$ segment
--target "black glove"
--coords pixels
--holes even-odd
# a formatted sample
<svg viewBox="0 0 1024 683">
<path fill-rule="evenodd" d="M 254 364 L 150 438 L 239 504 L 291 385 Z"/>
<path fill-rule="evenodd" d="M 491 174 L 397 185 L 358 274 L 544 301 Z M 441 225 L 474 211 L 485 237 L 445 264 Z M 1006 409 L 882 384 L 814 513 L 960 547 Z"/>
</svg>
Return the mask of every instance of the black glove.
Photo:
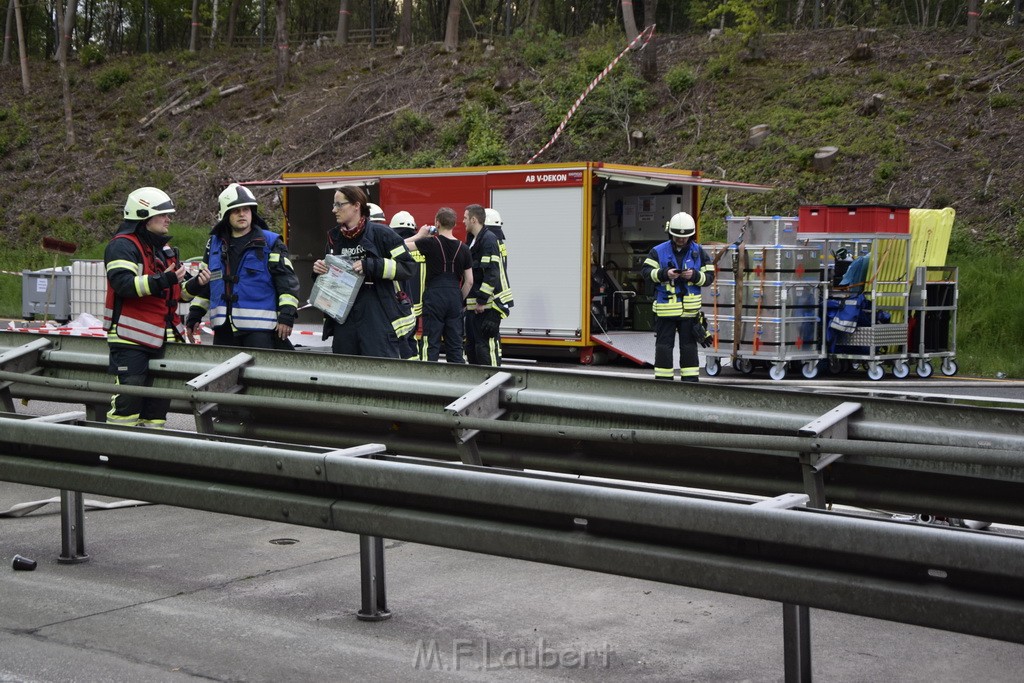
<svg viewBox="0 0 1024 683">
<path fill-rule="evenodd" d="M 198 277 L 186 276 L 186 280 L 182 284 L 182 288 L 190 294 L 190 295 L 195 296 L 199 294 L 203 286 L 199 282 Z"/>
<path fill-rule="evenodd" d="M 177 274 L 172 270 L 166 271 L 159 276 L 159 280 L 164 290 L 178 284 Z"/>
<path fill-rule="evenodd" d="M 481 334 L 486 338 L 494 338 L 499 336 L 500 328 L 500 312 L 490 309 L 478 315 L 481 315 L 480 328 Z"/>
<path fill-rule="evenodd" d="M 192 330 L 197 325 L 201 323 L 203 318 L 203 311 L 193 312 L 194 309 L 190 309 L 185 322 L 185 326 L 188 330 Z"/>
<path fill-rule="evenodd" d="M 706 348 L 712 344 L 712 335 L 700 323 L 695 321 L 692 325 L 692 332 L 695 342 L 701 346 Z"/>
</svg>

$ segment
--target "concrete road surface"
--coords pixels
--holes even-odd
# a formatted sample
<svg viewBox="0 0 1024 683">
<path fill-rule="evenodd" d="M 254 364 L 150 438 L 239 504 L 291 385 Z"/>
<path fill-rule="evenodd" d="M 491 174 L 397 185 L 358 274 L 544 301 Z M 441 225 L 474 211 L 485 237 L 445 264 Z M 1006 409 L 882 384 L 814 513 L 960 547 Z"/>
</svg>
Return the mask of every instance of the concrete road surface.
<svg viewBox="0 0 1024 683">
<path fill-rule="evenodd" d="M 354 618 L 361 601 L 358 536 L 157 505 L 85 511 L 86 564 L 60 565 L 60 505 L 52 504 L 21 517 L 0 517 L 0 681 L 383 681 L 543 680 L 778 681 L 784 677 L 781 604 L 644 581 L 388 540 L 386 566 L 390 620 L 370 624 Z M 813 675 L 822 681 L 1021 681 L 1024 646 L 812 609 Z M 58 491 L 0 482 L 0 510 L 58 495 Z M 34 403 L 20 412 L 63 412 L 76 406 Z M 38 561 L 35 571 L 13 571 L 15 553 Z M 171 416 L 172 427 L 189 428 L 188 416 Z M 86 500 L 115 500 L 86 493 Z"/>
</svg>

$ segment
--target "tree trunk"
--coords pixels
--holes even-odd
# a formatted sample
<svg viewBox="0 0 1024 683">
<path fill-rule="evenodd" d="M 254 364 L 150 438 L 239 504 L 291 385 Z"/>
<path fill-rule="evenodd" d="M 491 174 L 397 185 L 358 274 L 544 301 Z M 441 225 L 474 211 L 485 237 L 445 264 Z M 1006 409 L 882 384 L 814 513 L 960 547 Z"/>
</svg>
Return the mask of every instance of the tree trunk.
<svg viewBox="0 0 1024 683">
<path fill-rule="evenodd" d="M 288 7 L 288 0 L 276 0 L 276 20 L 275 49 L 277 53 L 277 61 L 276 84 L 279 89 L 284 87 L 288 82 L 289 53 L 288 46 L 288 31 L 287 27 Z"/>
<path fill-rule="evenodd" d="M 642 48 L 640 55 L 640 64 L 641 76 L 649 83 L 655 83 L 658 79 L 658 71 L 657 54 L 655 44 L 656 39 L 652 33 L 647 45 Z M 657 4 L 658 0 L 644 0 L 644 7 L 645 21 L 647 26 L 651 26 L 654 22 L 656 16 Z"/>
<path fill-rule="evenodd" d="M 451 53 L 455 52 L 458 48 L 459 38 L 458 33 L 459 29 L 460 11 L 461 7 L 460 0 L 450 0 L 449 3 L 444 44 L 445 51 Z"/>
<path fill-rule="evenodd" d="M 237 13 L 241 0 L 232 0 L 229 10 L 228 27 L 226 39 L 226 43 L 229 47 L 233 46 L 236 31 Z"/>
<path fill-rule="evenodd" d="M 977 38 L 979 34 L 978 25 L 978 19 L 979 15 L 978 8 L 978 0 L 968 0 L 967 7 L 967 20 L 968 36 L 972 38 Z"/>
<path fill-rule="evenodd" d="M 398 35 L 398 45 L 409 47 L 412 43 L 412 0 L 403 0 L 399 32 Z"/>
<path fill-rule="evenodd" d="M 77 6 L 77 0 L 67 0 L 67 5 L 62 17 L 59 4 L 57 18 L 60 31 L 60 37 L 57 54 L 64 101 L 64 113 L 66 129 L 66 149 L 72 148 L 75 144 L 75 139 L 70 88 L 67 70 L 67 62 L 70 50 L 72 32 L 75 25 L 75 18 Z"/>
<path fill-rule="evenodd" d="M 196 52 L 198 48 L 199 9 L 199 0 L 192 0 L 191 29 L 189 52 Z"/>
<path fill-rule="evenodd" d="M 350 15 L 349 4 L 348 0 L 339 0 L 339 11 L 335 42 L 338 45 L 345 45 L 348 41 L 348 24 Z"/>
<path fill-rule="evenodd" d="M 27 96 L 30 92 L 31 88 L 28 69 L 27 54 L 21 9 L 19 3 L 15 2 L 15 11 L 16 27 L 18 39 L 23 92 Z"/>
<path fill-rule="evenodd" d="M 622 0 L 621 4 L 624 26 L 626 34 L 626 39 L 627 43 L 635 39 L 639 33 L 635 19 L 632 0 Z"/>
<path fill-rule="evenodd" d="M 12 41 L 12 31 L 14 18 L 15 0 L 9 0 L 6 18 L 4 44 L 2 60 L 2 65 L 6 66 L 10 64 L 10 49 Z"/>
<path fill-rule="evenodd" d="M 217 31 L 218 20 L 217 22 L 218 14 L 218 0 L 213 0 L 212 8 L 211 31 L 209 45 L 210 49 L 214 48 Z"/>
<path fill-rule="evenodd" d="M 538 19 L 540 6 L 540 0 L 530 0 L 529 3 L 528 14 L 526 24 L 528 28 L 534 28 Z"/>
<path fill-rule="evenodd" d="M 1022 6 L 1022 0 L 1015 0 L 1014 9 L 1012 20 L 1012 25 L 1015 27 L 1019 25 L 1020 21 Z"/>
<path fill-rule="evenodd" d="M 803 15 L 805 6 L 805 0 L 797 0 L 797 3 L 795 11 L 793 21 L 793 27 L 798 29 L 803 19 Z"/>
</svg>

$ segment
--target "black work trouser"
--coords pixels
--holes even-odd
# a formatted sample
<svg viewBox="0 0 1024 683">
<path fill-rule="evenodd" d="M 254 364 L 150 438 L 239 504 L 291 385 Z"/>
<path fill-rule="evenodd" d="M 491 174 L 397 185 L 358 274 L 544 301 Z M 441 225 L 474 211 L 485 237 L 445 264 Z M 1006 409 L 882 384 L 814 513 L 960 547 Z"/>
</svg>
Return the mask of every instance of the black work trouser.
<svg viewBox="0 0 1024 683">
<path fill-rule="evenodd" d="M 149 360 L 163 358 L 163 348 L 156 349 L 134 346 L 110 345 L 108 373 L 116 375 L 117 384 L 127 386 L 153 386 L 153 378 L 149 371 Z M 111 397 L 111 407 L 106 416 L 109 423 L 132 426 L 143 425 L 162 427 L 166 420 L 167 413 L 170 407 L 170 399 L 165 399 L 118 394 Z"/>
<path fill-rule="evenodd" d="M 695 382 L 699 380 L 699 360 L 697 342 L 693 332 L 693 326 L 697 317 L 655 317 L 655 378 L 672 380 L 674 373 L 673 351 L 677 336 L 679 343 L 679 366 L 682 381 Z"/>
<path fill-rule="evenodd" d="M 438 361 L 443 342 L 447 362 L 460 364 L 465 363 L 463 352 L 464 348 L 464 325 L 463 310 L 464 306 L 460 287 L 455 286 L 444 286 L 428 287 L 424 293 L 423 302 L 423 334 L 421 359 L 431 361 Z"/>
<path fill-rule="evenodd" d="M 476 313 L 475 309 L 471 308 L 466 311 L 465 318 L 465 328 L 467 340 L 466 349 L 468 362 L 472 364 L 497 367 L 501 365 L 501 352 L 500 333 L 492 337 L 486 336 L 480 328 L 484 316 L 497 314 L 491 308 L 483 313 Z"/>
<path fill-rule="evenodd" d="M 333 329 L 332 352 L 336 354 L 354 355 L 368 357 L 401 358 L 399 341 L 393 326 L 376 293 L 365 284 L 344 324 L 334 324 Z"/>
</svg>

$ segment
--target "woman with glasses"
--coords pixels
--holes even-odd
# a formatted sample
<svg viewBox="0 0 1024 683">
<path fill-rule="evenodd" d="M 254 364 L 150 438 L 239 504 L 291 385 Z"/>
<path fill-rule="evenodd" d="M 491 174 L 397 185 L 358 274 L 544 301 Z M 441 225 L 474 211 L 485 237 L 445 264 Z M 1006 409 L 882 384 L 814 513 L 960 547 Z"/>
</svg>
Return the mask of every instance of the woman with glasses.
<svg viewBox="0 0 1024 683">
<path fill-rule="evenodd" d="M 322 339 L 332 338 L 332 352 L 340 354 L 392 358 L 400 358 L 399 338 L 406 335 L 416 325 L 410 300 L 398 283 L 413 275 L 414 262 L 403 241 L 389 226 L 370 221 L 369 199 L 361 187 L 343 186 L 334 193 L 333 212 L 338 224 L 327 233 L 326 254 L 348 257 L 353 263 L 353 270 L 365 279 L 355 298 L 353 306 L 343 324 L 326 315 Z M 327 264 L 323 259 L 313 262 L 314 277 L 328 272 Z"/>
</svg>

